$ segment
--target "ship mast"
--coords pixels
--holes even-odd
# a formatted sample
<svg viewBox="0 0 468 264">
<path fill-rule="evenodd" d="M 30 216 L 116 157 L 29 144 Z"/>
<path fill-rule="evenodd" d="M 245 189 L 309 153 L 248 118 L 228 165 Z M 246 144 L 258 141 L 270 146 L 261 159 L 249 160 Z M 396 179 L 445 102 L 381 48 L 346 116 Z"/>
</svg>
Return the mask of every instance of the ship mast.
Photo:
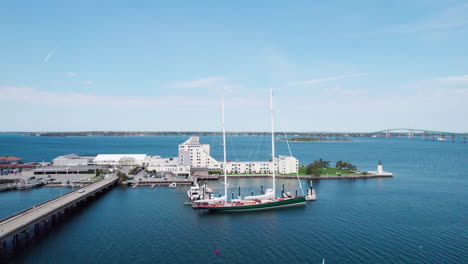
<svg viewBox="0 0 468 264">
<path fill-rule="evenodd" d="M 223 167 L 224 177 L 224 190 L 225 200 L 227 203 L 227 170 L 226 151 L 226 137 L 224 121 L 224 97 L 222 97 L 222 123 L 223 141 L 223 145 L 224 163 Z"/>
<path fill-rule="evenodd" d="M 272 172 L 273 170 L 272 176 L 273 182 L 272 180 L 273 186 L 273 191 L 274 197 L 276 197 L 276 193 L 275 174 L 275 146 L 274 125 L 274 121 L 273 102 L 273 91 L 274 90 L 270 89 L 270 107 L 271 127 L 271 134 L 272 154 Z"/>
</svg>

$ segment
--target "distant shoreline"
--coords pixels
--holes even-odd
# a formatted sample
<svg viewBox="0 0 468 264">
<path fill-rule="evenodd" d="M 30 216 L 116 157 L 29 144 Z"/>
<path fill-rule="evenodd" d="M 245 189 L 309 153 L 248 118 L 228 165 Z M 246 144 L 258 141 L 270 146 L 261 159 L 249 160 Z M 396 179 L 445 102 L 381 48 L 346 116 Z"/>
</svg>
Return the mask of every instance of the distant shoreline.
<svg viewBox="0 0 468 264">
<path fill-rule="evenodd" d="M 201 132 L 197 131 L 183 131 L 179 132 L 175 131 L 159 132 L 143 132 L 121 131 L 86 131 L 82 132 L 18 132 L 24 136 L 47 137 L 60 137 L 83 136 L 123 136 L 121 137 L 130 136 L 140 137 L 151 136 L 219 136 L 222 132 L 214 131 Z M 348 133 L 326 132 L 286 132 L 285 134 L 289 137 L 329 137 L 362 137 L 369 135 L 366 133 Z M 271 136 L 270 132 L 226 132 L 226 135 L 231 136 Z"/>
</svg>

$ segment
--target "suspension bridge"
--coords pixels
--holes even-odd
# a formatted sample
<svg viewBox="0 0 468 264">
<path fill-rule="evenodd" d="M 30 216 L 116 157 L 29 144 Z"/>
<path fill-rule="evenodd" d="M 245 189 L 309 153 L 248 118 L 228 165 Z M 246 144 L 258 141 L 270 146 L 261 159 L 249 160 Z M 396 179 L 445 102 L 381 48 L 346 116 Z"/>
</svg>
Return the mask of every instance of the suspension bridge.
<svg viewBox="0 0 468 264">
<path fill-rule="evenodd" d="M 422 129 L 402 128 L 392 128 L 394 129 L 389 129 L 368 133 L 369 136 L 374 137 L 381 137 L 388 138 L 396 136 L 406 136 L 412 140 L 417 136 L 422 138 L 422 140 L 443 141 L 455 142 L 457 137 L 461 142 L 466 143 L 466 138 L 468 137 L 468 133 L 459 133 L 439 131 L 427 130 Z"/>
</svg>

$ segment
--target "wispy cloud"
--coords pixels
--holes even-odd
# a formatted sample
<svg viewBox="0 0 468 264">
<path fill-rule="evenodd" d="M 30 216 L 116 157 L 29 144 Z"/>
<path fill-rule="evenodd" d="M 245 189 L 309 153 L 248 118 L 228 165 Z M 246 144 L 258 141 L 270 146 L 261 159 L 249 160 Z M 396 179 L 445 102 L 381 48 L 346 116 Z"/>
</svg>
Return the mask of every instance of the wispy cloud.
<svg viewBox="0 0 468 264">
<path fill-rule="evenodd" d="M 431 17 L 410 23 L 399 24 L 387 27 L 360 33 L 356 35 L 360 36 L 380 35 L 391 34 L 400 34 L 422 32 L 437 32 L 445 30 L 452 29 L 466 28 L 468 25 L 468 3 L 446 9 Z"/>
<path fill-rule="evenodd" d="M 432 79 L 432 81 L 439 82 L 457 84 L 468 84 L 468 75 L 462 75 L 460 76 L 451 76 L 439 78 Z"/>
<path fill-rule="evenodd" d="M 340 75 L 336 76 L 320 78 L 302 81 L 291 82 L 287 84 L 291 86 L 297 86 L 312 85 L 327 82 L 334 81 L 351 78 L 358 77 L 367 76 L 370 74 L 366 73 L 356 73 L 354 74 Z"/>
<path fill-rule="evenodd" d="M 74 72 L 68 72 L 66 73 L 68 77 L 73 77 L 71 78 L 78 76 L 78 74 Z"/>
<path fill-rule="evenodd" d="M 88 85 L 94 85 L 94 82 L 90 81 L 84 81 L 83 84 Z"/>
<path fill-rule="evenodd" d="M 44 64 L 48 63 L 48 62 L 52 57 L 55 53 L 56 51 L 56 49 L 55 49 L 51 51 L 50 51 L 44 59 Z"/>
<path fill-rule="evenodd" d="M 440 88 L 438 89 L 456 88 L 462 86 L 466 86 L 468 83 L 468 75 L 462 75 L 454 76 L 456 75 L 453 76 L 439 77 L 421 80 L 409 83 L 407 84 L 410 86 L 419 88 L 423 88 L 426 90 L 429 88 Z"/>
<path fill-rule="evenodd" d="M 224 83 L 228 79 L 224 77 L 205 77 L 207 78 L 203 78 L 195 80 L 185 81 L 181 81 L 173 82 L 168 84 L 168 87 L 175 88 L 198 88 L 211 87 Z"/>
<path fill-rule="evenodd" d="M 74 106 L 83 107 L 117 108 L 123 106 L 137 108 L 145 107 L 148 108 L 154 108 L 171 106 L 186 107 L 206 107 L 210 103 L 207 99 L 173 96 L 156 97 L 140 96 L 119 96 L 97 95 L 88 93 L 74 92 L 58 92 L 46 91 L 28 87 L 0 87 L 0 101 L 24 103 L 40 105 L 44 105 L 66 107 Z"/>
</svg>

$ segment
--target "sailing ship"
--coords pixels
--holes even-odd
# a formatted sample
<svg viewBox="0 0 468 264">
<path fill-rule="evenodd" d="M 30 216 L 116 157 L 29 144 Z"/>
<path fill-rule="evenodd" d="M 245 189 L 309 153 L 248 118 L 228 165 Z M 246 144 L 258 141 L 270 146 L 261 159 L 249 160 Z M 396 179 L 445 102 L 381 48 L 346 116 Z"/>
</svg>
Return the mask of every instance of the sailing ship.
<svg viewBox="0 0 468 264">
<path fill-rule="evenodd" d="M 245 196 L 243 199 L 241 196 L 239 187 L 239 195 L 237 199 L 232 199 L 228 202 L 227 195 L 227 182 L 226 139 L 226 135 L 224 123 L 224 99 L 222 99 L 222 121 L 223 143 L 224 164 L 223 168 L 224 176 L 224 196 L 211 199 L 198 200 L 191 206 L 195 209 L 206 209 L 210 211 L 228 211 L 232 212 L 239 211 L 249 211 L 271 209 L 295 206 L 302 206 L 306 204 L 306 196 L 289 195 L 285 195 L 282 191 L 282 197 L 276 197 L 275 166 L 275 140 L 274 123 L 273 100 L 272 90 L 270 90 L 270 116 L 271 122 L 272 168 L 272 188 L 265 191 L 258 195 Z"/>
</svg>

